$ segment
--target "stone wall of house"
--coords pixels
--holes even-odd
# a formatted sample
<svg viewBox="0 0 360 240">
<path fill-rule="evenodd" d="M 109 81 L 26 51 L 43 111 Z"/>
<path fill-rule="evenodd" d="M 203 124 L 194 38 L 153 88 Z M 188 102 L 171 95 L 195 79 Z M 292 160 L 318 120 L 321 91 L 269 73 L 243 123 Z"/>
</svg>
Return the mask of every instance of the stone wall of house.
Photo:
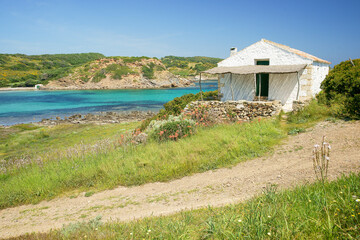
<svg viewBox="0 0 360 240">
<path fill-rule="evenodd" d="M 232 119 L 233 120 L 249 121 L 257 117 L 270 117 L 279 114 L 282 106 L 280 101 L 272 101 L 262 102 L 239 100 L 241 101 L 228 101 L 224 102 L 220 101 L 195 101 L 188 104 L 184 110 L 184 114 L 190 114 L 196 109 L 201 107 L 205 107 L 208 109 L 209 115 L 218 119 L 219 121 Z"/>
<path fill-rule="evenodd" d="M 302 72 L 299 79 L 300 83 L 299 100 L 303 100 L 302 101 L 306 100 L 310 98 L 311 100 L 312 96 L 312 77 L 313 67 L 312 65 L 308 65 Z M 297 99 L 292 99 L 295 100 Z"/>
</svg>

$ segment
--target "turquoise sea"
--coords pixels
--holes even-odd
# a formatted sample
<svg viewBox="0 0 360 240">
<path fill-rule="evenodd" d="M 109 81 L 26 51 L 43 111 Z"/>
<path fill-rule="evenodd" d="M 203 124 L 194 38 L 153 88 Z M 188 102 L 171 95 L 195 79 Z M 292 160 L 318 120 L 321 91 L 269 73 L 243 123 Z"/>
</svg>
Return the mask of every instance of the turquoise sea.
<svg viewBox="0 0 360 240">
<path fill-rule="evenodd" d="M 190 93 L 195 93 L 199 92 L 199 87 L 197 83 L 197 86 L 185 88 L 159 89 L 134 89 L 108 90 L 84 90 L 62 91 L 9 91 L 0 92 L 0 125 L 11 125 L 21 123 L 37 122 L 44 118 L 55 118 L 56 116 L 63 117 L 72 115 L 78 113 L 82 114 L 115 111 L 113 112 L 134 111 L 157 111 L 163 107 L 163 104 L 177 97 Z M 217 89 L 217 81 L 208 80 L 201 84 L 203 91 L 212 91 Z"/>
</svg>

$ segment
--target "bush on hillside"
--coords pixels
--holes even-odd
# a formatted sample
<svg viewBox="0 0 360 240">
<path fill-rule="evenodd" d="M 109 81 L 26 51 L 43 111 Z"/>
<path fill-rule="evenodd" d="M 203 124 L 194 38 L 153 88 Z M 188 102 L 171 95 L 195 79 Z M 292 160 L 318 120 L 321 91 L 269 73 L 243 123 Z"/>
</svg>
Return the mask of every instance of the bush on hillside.
<svg viewBox="0 0 360 240">
<path fill-rule="evenodd" d="M 148 64 L 150 65 L 146 65 L 142 66 L 142 68 L 143 76 L 149 79 L 153 79 L 154 77 L 154 70 L 155 64 L 153 63 Z"/>
<path fill-rule="evenodd" d="M 335 105 L 338 109 L 338 114 L 347 117 L 358 119 L 360 119 L 360 59 L 354 59 L 353 62 L 355 66 L 352 65 L 350 61 L 346 61 L 342 62 L 334 67 L 329 73 L 321 85 L 323 92 L 319 95 L 318 99 L 324 101 L 329 105 Z"/>
<path fill-rule="evenodd" d="M 122 79 L 123 76 L 134 72 L 127 66 L 122 66 L 118 64 L 110 64 L 112 65 L 107 66 L 105 71 L 107 72 L 105 73 L 110 73 L 114 79 L 118 79 L 118 80 Z"/>
</svg>

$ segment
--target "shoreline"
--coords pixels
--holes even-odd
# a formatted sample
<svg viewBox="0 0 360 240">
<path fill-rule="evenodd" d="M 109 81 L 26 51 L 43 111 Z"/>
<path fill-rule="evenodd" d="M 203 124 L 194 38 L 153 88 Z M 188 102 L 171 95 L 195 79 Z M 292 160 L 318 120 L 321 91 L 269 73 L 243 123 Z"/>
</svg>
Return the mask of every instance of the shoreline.
<svg viewBox="0 0 360 240">
<path fill-rule="evenodd" d="M 7 128 L 12 127 L 17 125 L 28 124 L 32 124 L 38 126 L 52 126 L 66 124 L 94 124 L 98 125 L 107 124 L 113 124 L 129 122 L 141 121 L 154 116 L 158 113 L 154 111 L 129 111 L 127 112 L 103 112 L 91 113 L 83 114 L 79 113 L 68 116 L 62 117 L 57 116 L 53 118 L 45 118 L 39 121 L 33 122 L 23 123 L 19 123 L 8 125 L 0 125 L 0 128 Z"/>
<path fill-rule="evenodd" d="M 192 83 L 192 84 L 187 86 L 175 87 L 150 87 L 152 88 L 146 87 L 137 87 L 125 86 L 121 88 L 92 88 L 71 87 L 55 87 L 57 88 L 51 87 L 42 87 L 39 89 L 34 88 L 36 87 L 22 87 L 12 88 L 8 87 L 4 88 L 0 88 L 0 92 L 13 91 L 63 91 L 70 90 L 68 91 L 77 90 L 134 90 L 155 89 L 172 89 L 183 88 L 194 87 L 196 82 L 200 82 L 199 81 L 198 79 L 189 79 Z M 218 81 L 215 79 L 205 79 L 201 81 Z"/>
<path fill-rule="evenodd" d="M 0 88 L 0 91 L 36 91 L 39 90 L 34 87 L 19 87 L 17 88 Z"/>
</svg>

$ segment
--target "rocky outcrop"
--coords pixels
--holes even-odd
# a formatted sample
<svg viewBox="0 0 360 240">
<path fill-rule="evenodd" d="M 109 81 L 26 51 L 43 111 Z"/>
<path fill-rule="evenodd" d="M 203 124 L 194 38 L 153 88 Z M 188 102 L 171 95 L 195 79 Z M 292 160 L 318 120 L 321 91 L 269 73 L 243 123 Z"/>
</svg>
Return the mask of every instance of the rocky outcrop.
<svg viewBox="0 0 360 240">
<path fill-rule="evenodd" d="M 281 109 L 281 105 L 280 101 L 270 101 L 266 102 L 256 101 L 248 101 L 242 100 L 240 101 L 228 101 L 224 102 L 218 101 L 195 101 L 190 103 L 184 110 L 184 114 L 190 114 L 196 109 L 206 108 L 206 109 L 212 117 L 216 118 L 220 121 L 234 120 L 247 121 L 251 120 L 257 117 L 270 117 L 275 115 L 279 113 Z"/>
<path fill-rule="evenodd" d="M 86 124 L 90 123 L 99 124 L 118 123 L 123 122 L 130 122 L 143 120 L 154 116 L 156 114 L 150 111 L 146 112 L 140 111 L 134 111 L 132 112 L 125 112 L 121 113 L 113 112 L 108 112 L 100 114 L 88 114 L 84 115 L 78 114 L 63 118 L 57 117 L 54 119 L 44 119 L 36 124 L 40 125 L 44 125 L 48 126 L 50 125 L 67 124 Z"/>
<path fill-rule="evenodd" d="M 71 90 L 80 89 L 131 89 L 154 88 L 161 88 L 184 87 L 194 85 L 193 81 L 176 76 L 167 70 L 160 60 L 154 59 L 143 59 L 132 62 L 127 62 L 120 58 L 118 59 L 110 59 L 106 58 L 104 59 L 97 60 L 78 68 L 72 73 L 65 77 L 50 82 L 45 86 L 40 89 L 46 90 L 54 90 L 67 89 Z M 115 77 L 114 72 L 108 71 L 110 64 L 114 67 L 122 67 L 126 70 L 121 73 L 121 77 Z M 151 68 L 152 74 L 151 80 L 144 75 L 143 70 L 143 66 Z"/>
</svg>

